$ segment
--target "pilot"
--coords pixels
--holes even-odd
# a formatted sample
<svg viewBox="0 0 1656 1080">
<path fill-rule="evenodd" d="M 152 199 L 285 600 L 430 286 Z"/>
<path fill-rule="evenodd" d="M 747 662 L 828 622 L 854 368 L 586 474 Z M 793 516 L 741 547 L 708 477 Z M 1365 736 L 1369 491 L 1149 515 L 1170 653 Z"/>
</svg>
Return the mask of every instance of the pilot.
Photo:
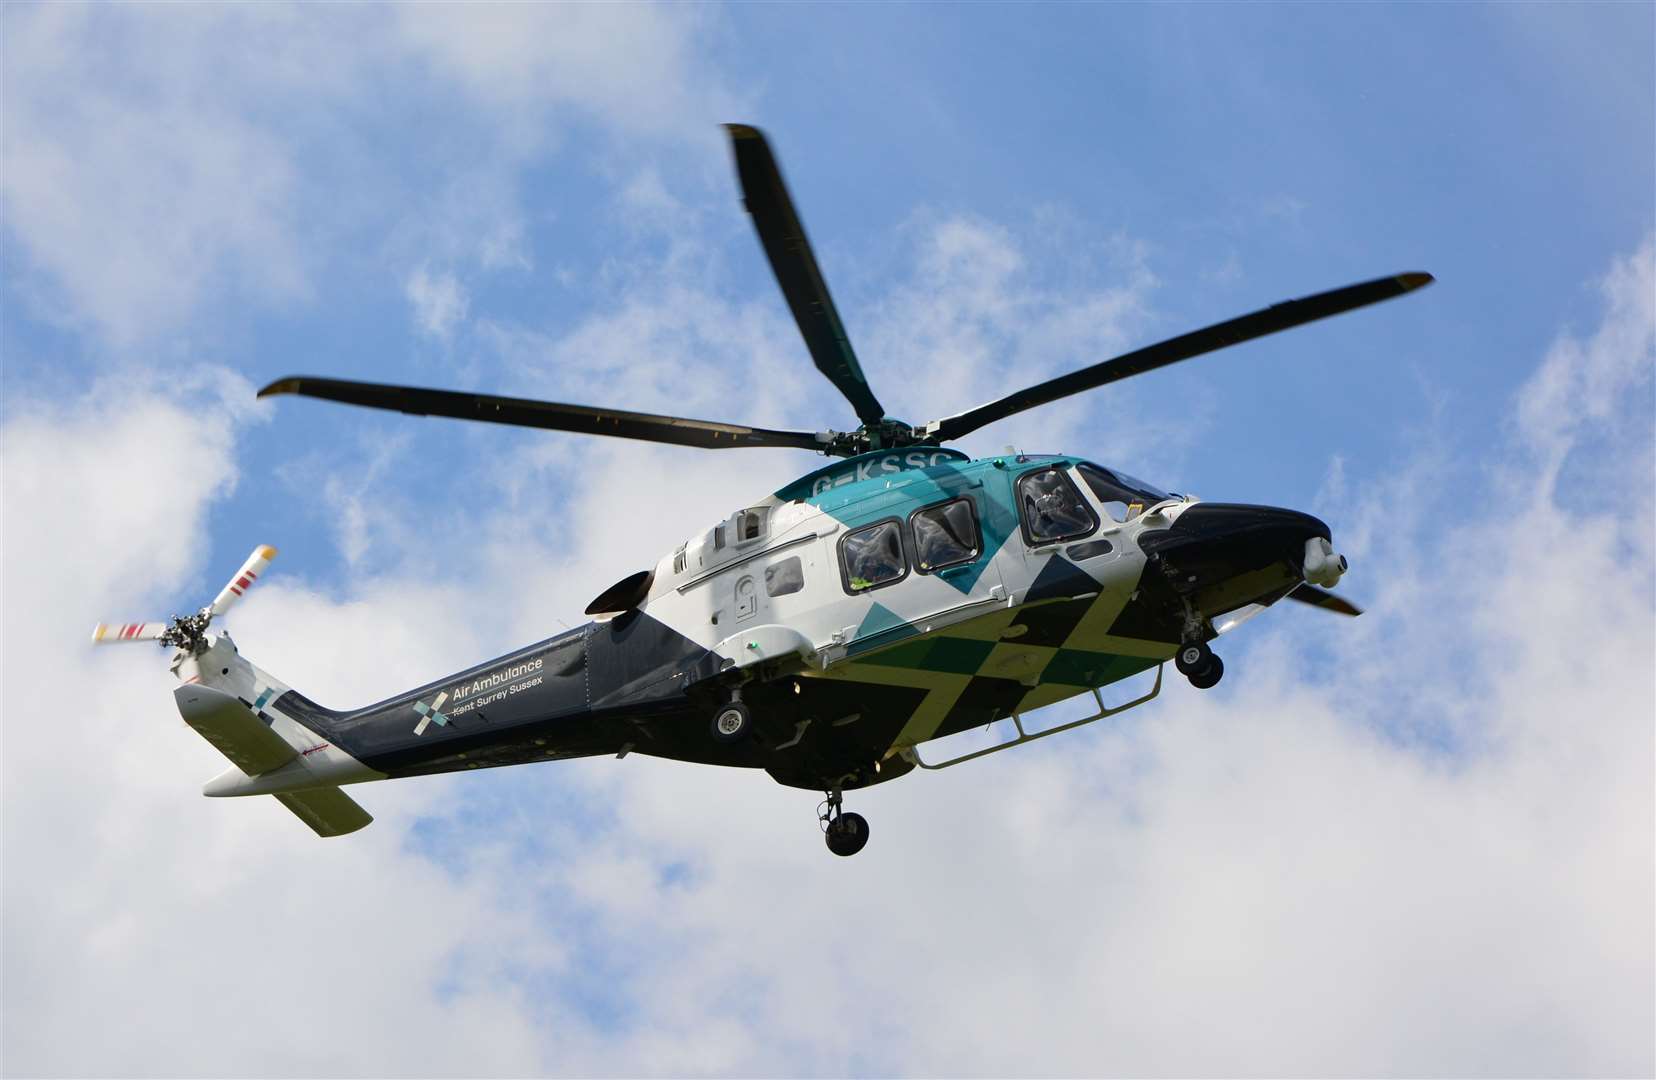
<svg viewBox="0 0 1656 1080">
<path fill-rule="evenodd" d="M 1092 517 L 1071 486 L 1063 481 L 1061 474 L 1054 472 L 1043 474 L 1026 487 L 1026 502 L 1033 533 L 1038 537 L 1056 537 L 1070 535 L 1086 530 Z"/>
</svg>

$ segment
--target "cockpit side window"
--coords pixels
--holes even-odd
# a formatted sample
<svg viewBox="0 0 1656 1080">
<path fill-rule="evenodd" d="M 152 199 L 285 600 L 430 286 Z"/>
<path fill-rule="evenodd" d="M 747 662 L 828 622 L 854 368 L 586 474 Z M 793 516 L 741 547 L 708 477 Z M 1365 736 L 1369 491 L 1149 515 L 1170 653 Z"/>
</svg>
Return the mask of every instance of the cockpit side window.
<svg viewBox="0 0 1656 1080">
<path fill-rule="evenodd" d="M 1149 507 L 1172 497 L 1149 484 L 1124 475 L 1118 476 L 1096 466 L 1082 464 L 1078 470 L 1095 496 L 1111 517 L 1118 522 L 1125 522 Z"/>
<path fill-rule="evenodd" d="M 1099 524 L 1097 517 L 1061 468 L 1046 468 L 1024 474 L 1018 481 L 1017 490 L 1025 539 L 1031 546 L 1082 537 L 1093 532 Z"/>
<path fill-rule="evenodd" d="M 855 594 L 899 581 L 907 575 L 908 569 L 902 543 L 900 524 L 895 518 L 847 533 L 839 543 L 844 587 L 848 593 Z"/>
</svg>

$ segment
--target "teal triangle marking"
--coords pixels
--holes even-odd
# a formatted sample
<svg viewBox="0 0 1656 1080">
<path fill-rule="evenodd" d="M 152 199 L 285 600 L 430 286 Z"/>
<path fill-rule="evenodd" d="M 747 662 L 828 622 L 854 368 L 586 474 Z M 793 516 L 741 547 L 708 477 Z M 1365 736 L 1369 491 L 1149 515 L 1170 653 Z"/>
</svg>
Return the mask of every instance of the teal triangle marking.
<svg viewBox="0 0 1656 1080">
<path fill-rule="evenodd" d="M 912 511 L 965 493 L 975 497 L 983 539 L 982 550 L 977 560 L 937 576 L 965 595 L 971 592 L 1018 524 L 1009 470 L 996 467 L 992 458 L 974 462 L 944 463 L 927 468 L 908 471 L 890 479 L 898 485 L 869 498 L 866 489 L 855 485 L 822 493 L 810 500 L 851 530 L 894 515 L 905 520 Z"/>
<path fill-rule="evenodd" d="M 847 648 L 847 655 L 855 655 L 871 648 L 884 646 L 917 634 L 917 630 L 913 625 L 877 602 L 872 604 L 869 611 L 858 628 L 854 639 Z"/>
</svg>

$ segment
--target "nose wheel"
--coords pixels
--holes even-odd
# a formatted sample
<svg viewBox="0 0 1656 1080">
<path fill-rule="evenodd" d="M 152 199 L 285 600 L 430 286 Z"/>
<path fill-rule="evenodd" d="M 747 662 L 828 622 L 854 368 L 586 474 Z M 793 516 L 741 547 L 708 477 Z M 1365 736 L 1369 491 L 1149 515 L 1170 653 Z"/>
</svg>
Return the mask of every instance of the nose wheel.
<svg viewBox="0 0 1656 1080">
<path fill-rule="evenodd" d="M 857 853 L 866 845 L 869 835 L 869 827 L 865 818 L 856 812 L 842 812 L 842 796 L 838 788 L 828 791 L 824 803 L 819 806 L 818 814 L 828 849 L 837 856 L 848 857 Z"/>
<path fill-rule="evenodd" d="M 1221 680 L 1224 670 L 1223 662 L 1204 642 L 1190 641 L 1181 645 L 1175 657 L 1175 667 L 1198 689 L 1210 689 Z"/>
</svg>

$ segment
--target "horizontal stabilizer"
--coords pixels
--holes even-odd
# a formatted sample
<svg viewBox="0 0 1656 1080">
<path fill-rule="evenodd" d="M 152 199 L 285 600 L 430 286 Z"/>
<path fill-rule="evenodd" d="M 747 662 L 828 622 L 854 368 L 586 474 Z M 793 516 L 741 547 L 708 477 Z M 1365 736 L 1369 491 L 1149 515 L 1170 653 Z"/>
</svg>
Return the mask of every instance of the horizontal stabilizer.
<svg viewBox="0 0 1656 1080">
<path fill-rule="evenodd" d="M 372 816 L 356 802 L 335 786 L 278 794 L 273 796 L 321 837 L 339 836 L 359 830 L 372 822 Z"/>
<path fill-rule="evenodd" d="M 202 685 L 185 685 L 175 691 L 175 701 L 185 722 L 202 736 L 248 776 L 255 776 L 281 766 L 297 756 L 296 750 L 235 697 Z"/>
</svg>

